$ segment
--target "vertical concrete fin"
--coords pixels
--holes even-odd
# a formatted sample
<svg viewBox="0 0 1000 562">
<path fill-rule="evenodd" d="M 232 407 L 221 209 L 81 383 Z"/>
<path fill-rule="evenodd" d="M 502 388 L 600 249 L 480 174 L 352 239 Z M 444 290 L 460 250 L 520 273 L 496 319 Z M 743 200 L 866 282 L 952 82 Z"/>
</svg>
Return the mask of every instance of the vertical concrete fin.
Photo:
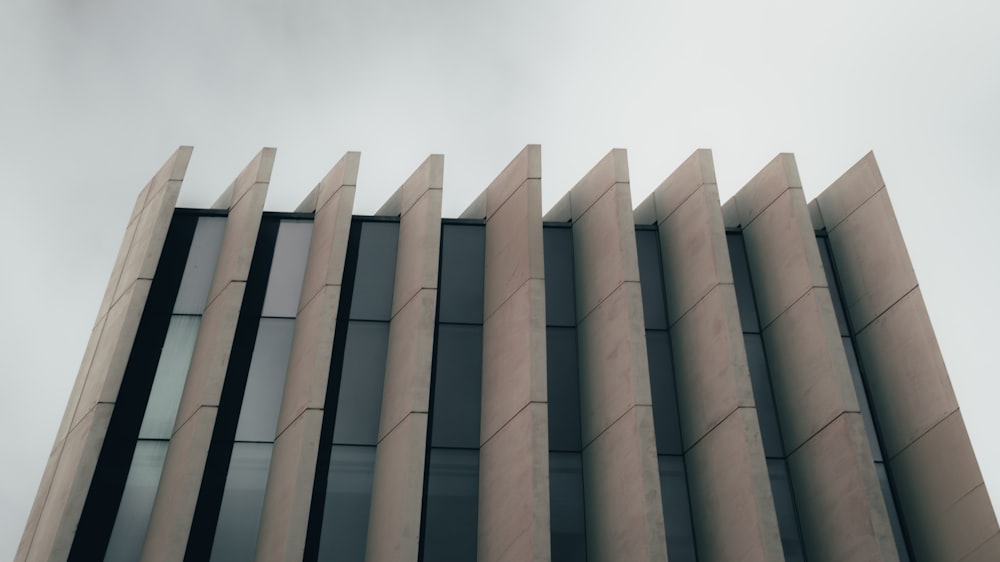
<svg viewBox="0 0 1000 562">
<path fill-rule="evenodd" d="M 821 261 L 813 227 L 792 154 L 779 154 L 735 196 L 743 227 L 743 235 L 769 368 L 774 399 L 779 419 L 807 558 L 818 560 L 857 559 L 897 559 L 897 555 L 872 456 L 865 437 L 863 422 Z"/>
<path fill-rule="evenodd" d="M 275 148 L 262 149 L 225 192 L 220 201 L 229 212 L 212 282 L 195 345 L 151 515 L 142 560 L 178 560 L 184 557 L 220 398 L 241 308 L 251 261 L 256 243 L 275 154 Z"/>
<path fill-rule="evenodd" d="M 666 546 L 652 412 L 642 304 L 626 152 L 622 149 L 611 150 L 569 193 L 569 206 L 573 232 L 582 432 L 588 557 L 595 561 L 616 560 L 666 560 Z"/>
<path fill-rule="evenodd" d="M 704 149 L 696 151 L 659 185 L 644 203 L 654 214 L 649 222 L 658 224 L 664 288 L 674 353 L 675 380 L 697 548 L 708 559 L 781 560 L 782 552 L 745 352 L 723 219 L 711 151 Z M 719 497 L 724 497 L 728 508 L 719 508 Z"/>
<path fill-rule="evenodd" d="M 377 213 L 381 215 L 399 215 L 400 222 L 393 297 L 378 443 L 376 453 L 366 555 L 368 561 L 396 560 L 416 562 L 419 552 L 419 535 L 427 436 L 427 420 L 433 352 L 441 226 L 441 214 L 444 159 L 442 155 L 430 155 Z"/>
<path fill-rule="evenodd" d="M 361 153 L 347 152 L 309 194 L 296 211 L 315 214 L 291 351 L 266 489 L 256 550 L 256 560 L 301 560 L 304 552 L 326 394 L 356 188 Z"/>
<path fill-rule="evenodd" d="M 874 155 L 870 152 L 816 198 L 826 225 L 844 302 L 863 366 L 871 402 L 895 486 L 896 496 L 913 550 L 935 559 L 959 559 L 974 551 L 997 532 L 998 524 L 978 467 L 905 245 Z"/>
<path fill-rule="evenodd" d="M 182 145 L 167 161 L 139 193 L 102 303 L 45 472 L 15 559 L 65 559 L 68 554 L 90 485 L 111 412 L 115 403 L 155 269 L 160 257 L 192 149 Z"/>
<path fill-rule="evenodd" d="M 486 222 L 483 329 L 483 354 L 478 536 L 478 561 L 515 560 L 548 561 L 550 554 L 548 443 L 545 329 L 545 299 L 541 202 L 541 149 L 539 145 L 527 145 L 483 192 L 478 209 Z"/>
</svg>

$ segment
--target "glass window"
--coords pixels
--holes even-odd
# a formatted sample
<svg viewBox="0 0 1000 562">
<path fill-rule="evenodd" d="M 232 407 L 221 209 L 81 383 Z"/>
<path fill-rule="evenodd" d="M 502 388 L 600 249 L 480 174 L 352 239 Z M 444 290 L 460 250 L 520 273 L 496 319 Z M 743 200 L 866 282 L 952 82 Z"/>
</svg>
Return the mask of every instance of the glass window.
<svg viewBox="0 0 1000 562">
<path fill-rule="evenodd" d="M 576 326 L 573 243 L 572 229 L 563 227 L 543 227 L 546 310 L 546 323 L 550 326 Z"/>
<path fill-rule="evenodd" d="M 289 359 L 294 328 L 294 319 L 274 318 L 262 318 L 259 325 L 250 365 L 236 432 L 236 441 L 253 441 L 266 442 L 274 440 Z"/>
<path fill-rule="evenodd" d="M 286 220 L 280 222 L 262 311 L 263 317 L 284 317 L 291 318 L 296 317 L 313 227 L 312 221 L 298 221 Z"/>
<path fill-rule="evenodd" d="M 668 556 L 671 562 L 696 562 L 695 547 L 685 469 L 683 457 L 660 455 L 658 459 Z"/>
<path fill-rule="evenodd" d="M 789 477 L 786 462 L 780 459 L 767 459 L 767 465 L 772 491 L 784 553 L 786 561 L 805 561 L 803 548 L 798 528 L 796 510 Z"/>
<path fill-rule="evenodd" d="M 429 457 L 426 496 L 425 526 L 422 547 L 424 560 L 438 562 L 465 562 L 477 559 L 479 449 L 432 449 Z"/>
<path fill-rule="evenodd" d="M 482 327 L 477 325 L 451 324 L 440 324 L 438 328 L 436 364 L 432 418 L 432 447 L 455 447 L 478 448 L 480 436 L 480 418 L 482 367 Z"/>
<path fill-rule="evenodd" d="M 388 321 L 391 317 L 399 226 L 399 222 L 371 221 L 362 221 L 350 314 L 351 319 L 377 320 Z"/>
<path fill-rule="evenodd" d="M 549 449 L 556 451 L 581 451 L 581 439 L 579 383 L 577 364 L 577 337 L 575 328 L 557 327 L 548 327 L 546 331 L 547 343 L 547 376 L 549 431 Z"/>
<path fill-rule="evenodd" d="M 550 481 L 550 515 L 551 537 L 551 562 L 582 562 L 586 560 L 586 541 L 582 460 L 581 453 L 549 452 Z"/>
<path fill-rule="evenodd" d="M 844 312 L 843 305 L 834 273 L 832 261 L 826 237 L 817 237 L 817 243 L 821 257 L 834 309 L 841 335 L 846 336 L 850 335 L 849 329 Z"/>
<path fill-rule="evenodd" d="M 439 306 L 438 321 L 444 322 L 482 324 L 483 320 L 483 304 L 485 236 L 485 226 L 473 224 L 444 224 L 442 228 L 441 245 Z"/>
<path fill-rule="evenodd" d="M 180 286 L 173 310 L 174 314 L 190 314 L 199 315 L 203 313 L 213 276 L 225 229 L 226 217 L 199 217 L 186 263 Z"/>
<path fill-rule="evenodd" d="M 139 441 L 136 446 L 120 505 L 105 557 L 105 561 L 134 561 L 140 558 L 154 501 L 168 446 L 167 441 Z"/>
<path fill-rule="evenodd" d="M 167 439 L 171 437 L 173 428 L 199 329 L 201 320 L 200 316 L 175 315 L 171 318 L 155 374 L 139 434 L 139 439 Z"/>
<path fill-rule="evenodd" d="M 363 561 L 365 557 L 375 458 L 375 448 L 367 446 L 338 446 L 332 448 L 318 559 L 325 560 Z"/>
<path fill-rule="evenodd" d="M 683 454 L 679 424 L 678 407 L 669 336 L 667 332 L 650 330 L 646 334 L 647 351 L 653 412 L 658 454 L 676 455 Z"/>
<path fill-rule="evenodd" d="M 636 241 L 645 323 L 646 329 L 667 329 L 666 309 L 664 295 L 662 272 L 662 263 L 659 246 L 659 231 L 651 229 L 636 229 Z"/>
<path fill-rule="evenodd" d="M 333 442 L 338 444 L 373 445 L 377 443 L 388 342 L 389 324 L 385 322 L 350 321 L 346 337 L 345 352 L 341 374 L 333 437 Z"/>
<path fill-rule="evenodd" d="M 762 438 L 765 454 L 769 458 L 784 458 L 784 451 L 778 421 L 762 339 L 759 334 L 744 334 L 744 341 L 748 362 L 752 387 Z"/>
<path fill-rule="evenodd" d="M 866 391 L 863 384 L 856 353 L 850 337 L 843 337 L 842 339 L 852 379 L 856 392 L 864 423 L 867 438 L 875 461 L 880 463 L 883 459 Z"/>
<path fill-rule="evenodd" d="M 757 312 L 745 249 L 742 234 L 738 233 L 727 233 L 728 247 L 734 280 L 742 328 L 744 332 L 756 333 L 760 331 L 758 321 Z"/>
<path fill-rule="evenodd" d="M 211 554 L 211 559 L 220 561 L 243 560 L 254 560 L 257 538 L 273 444 L 266 443 L 236 443 L 233 448 Z"/>
</svg>

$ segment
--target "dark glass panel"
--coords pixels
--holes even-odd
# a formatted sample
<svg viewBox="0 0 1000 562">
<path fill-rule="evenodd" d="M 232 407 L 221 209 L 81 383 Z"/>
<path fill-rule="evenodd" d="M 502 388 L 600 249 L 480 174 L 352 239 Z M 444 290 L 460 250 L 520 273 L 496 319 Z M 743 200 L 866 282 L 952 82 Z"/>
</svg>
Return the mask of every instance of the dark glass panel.
<svg viewBox="0 0 1000 562">
<path fill-rule="evenodd" d="M 378 320 L 389 321 L 391 317 L 399 226 L 399 222 L 371 221 L 362 222 L 355 277 L 351 302 L 350 319 Z"/>
<path fill-rule="evenodd" d="M 893 494 L 890 485 L 887 472 L 885 466 L 882 462 L 876 462 L 875 465 L 876 470 L 890 522 L 900 562 L 909 562 L 910 558 L 903 537 L 904 537 L 900 523 Z"/>
<path fill-rule="evenodd" d="M 771 383 L 762 340 L 760 334 L 744 334 L 744 340 L 749 368 L 752 387 L 765 454 L 769 458 L 784 458 L 784 450 L 779 427 L 777 414 L 772 392 Z"/>
<path fill-rule="evenodd" d="M 483 301 L 485 246 L 485 226 L 472 224 L 446 224 L 442 226 L 441 244 L 440 281 L 438 322 L 448 322 L 481 324 L 483 320 Z"/>
<path fill-rule="evenodd" d="M 683 453 L 680 430 L 678 407 L 669 336 L 668 332 L 648 330 L 646 334 L 646 340 L 652 402 L 658 455 L 679 455 Z"/>
<path fill-rule="evenodd" d="M 296 317 L 313 227 L 312 221 L 291 221 L 287 220 L 280 223 L 261 316 L 291 318 Z"/>
<path fill-rule="evenodd" d="M 366 446 L 350 446 L 336 445 L 332 449 L 319 551 L 319 560 L 363 561 L 365 556 L 375 457 L 375 448 Z"/>
<path fill-rule="evenodd" d="M 737 297 L 739 312 L 743 331 L 755 333 L 760 331 L 758 321 L 757 312 L 743 238 L 741 233 L 727 233 L 728 247 Z"/>
<path fill-rule="evenodd" d="M 549 431 L 549 449 L 555 451 L 570 451 L 579 452 L 581 448 L 581 431 L 579 385 L 576 328 L 548 327 L 546 331 L 547 343 L 547 375 Z"/>
<path fill-rule="evenodd" d="M 546 323 L 550 326 L 567 326 L 572 327 L 576 326 L 574 271 L 573 236 L 571 228 L 557 227 L 543 227 L 546 310 Z"/>
<path fill-rule="evenodd" d="M 295 319 L 262 318 L 259 325 L 248 374 L 235 437 L 235 441 L 253 441 L 266 442 L 274 440 L 289 359 Z"/>
<path fill-rule="evenodd" d="M 659 231 L 649 229 L 637 229 L 635 233 L 645 322 L 646 329 L 667 329 L 666 308 L 664 294 L 662 272 L 662 262 L 659 249 Z"/>
<path fill-rule="evenodd" d="M 199 315 L 203 313 L 218 257 L 225 229 L 226 217 L 199 217 L 178 293 L 173 310 L 173 314 L 190 314 Z"/>
<path fill-rule="evenodd" d="M 581 453 L 550 452 L 549 457 L 550 479 L 550 516 L 551 538 L 551 562 L 581 562 L 586 560 L 586 535 L 582 465 Z"/>
<path fill-rule="evenodd" d="M 455 447 L 478 448 L 480 435 L 480 393 L 482 374 L 482 327 L 477 325 L 441 324 L 438 328 L 436 363 L 432 417 L 432 447 Z"/>
<path fill-rule="evenodd" d="M 858 362 L 857 357 L 852 341 L 850 337 L 843 337 L 842 340 L 850 370 L 853 384 L 854 384 L 865 427 L 866 434 L 874 460 L 879 463 L 883 459 L 866 391 L 864 387 Z"/>
<path fill-rule="evenodd" d="M 388 341 L 389 324 L 384 322 L 351 321 L 347 332 L 333 436 L 333 442 L 337 444 L 372 445 L 377 444 Z"/>
<path fill-rule="evenodd" d="M 822 261 L 840 332 L 842 336 L 849 336 L 850 333 L 835 274 L 833 268 L 832 259 L 826 237 L 817 237 L 817 243 Z"/>
<path fill-rule="evenodd" d="M 669 561 L 674 562 L 692 562 L 696 561 L 695 545 L 684 462 L 681 456 L 672 456 L 659 455 L 658 459 L 665 528 Z"/>
<path fill-rule="evenodd" d="M 168 446 L 167 441 L 139 441 L 136 446 L 126 483 L 105 558 L 109 562 L 115 561 L 130 562 L 140 558 L 153 505 Z"/>
<path fill-rule="evenodd" d="M 157 366 L 139 434 L 139 439 L 170 439 L 196 341 L 201 320 L 201 316 L 173 315 L 170 320 L 166 336 Z"/>
<path fill-rule="evenodd" d="M 211 553 L 211 559 L 221 561 L 244 560 L 254 560 L 256 541 L 264 499 L 264 495 L 273 445 L 258 443 L 236 443 L 233 448 Z"/>
<path fill-rule="evenodd" d="M 801 538 L 798 528 L 797 517 L 791 485 L 786 462 L 780 459 L 768 459 L 767 464 L 770 481 L 785 559 L 788 562 L 805 560 Z"/>
<path fill-rule="evenodd" d="M 467 562 L 477 559 L 479 450 L 475 449 L 431 449 L 428 467 L 426 499 L 426 517 L 422 547 L 423 553 L 422 560 L 429 562 Z"/>
</svg>

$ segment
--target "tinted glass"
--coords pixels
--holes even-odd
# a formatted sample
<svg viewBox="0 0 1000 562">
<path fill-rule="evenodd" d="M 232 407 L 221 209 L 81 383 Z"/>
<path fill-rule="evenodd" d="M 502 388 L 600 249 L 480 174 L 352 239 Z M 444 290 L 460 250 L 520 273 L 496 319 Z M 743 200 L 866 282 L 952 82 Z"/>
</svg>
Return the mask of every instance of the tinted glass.
<svg viewBox="0 0 1000 562">
<path fill-rule="evenodd" d="M 171 436 L 201 320 L 200 316 L 173 315 L 171 319 L 154 377 L 152 386 L 139 434 L 139 439 L 169 439 Z"/>
<path fill-rule="evenodd" d="M 784 553 L 786 561 L 800 561 L 805 560 L 797 524 L 797 517 L 786 462 L 778 459 L 768 459 L 767 464 L 772 491 Z"/>
<path fill-rule="evenodd" d="M 287 369 L 289 362 L 294 325 L 294 319 L 261 318 L 259 326 L 250 365 L 236 433 L 236 441 L 273 441 L 275 434 Z"/>
<path fill-rule="evenodd" d="M 673 562 L 696 561 L 694 539 L 684 462 L 682 456 L 668 456 L 660 455 L 658 459 L 666 536 L 669 560 Z"/>
<path fill-rule="evenodd" d="M 878 462 L 874 464 L 886 506 L 900 562 L 909 562 L 910 559 L 903 539 L 903 535 L 895 505 L 896 505 L 894 500 L 884 463 Z"/>
<path fill-rule="evenodd" d="M 363 221 L 361 227 L 357 264 L 350 313 L 350 319 L 390 320 L 393 294 L 399 226 L 399 222 Z"/>
<path fill-rule="evenodd" d="M 780 458 L 785 456 L 778 421 L 762 339 L 759 334 L 744 334 L 744 340 L 747 356 L 753 392 L 765 453 L 768 458 Z"/>
<path fill-rule="evenodd" d="M 233 449 L 232 456 L 227 476 L 211 555 L 211 559 L 221 561 L 244 560 L 253 560 L 256 547 L 257 537 L 272 449 L 272 444 L 248 443 L 235 443 Z"/>
<path fill-rule="evenodd" d="M 851 374 L 852 381 L 856 391 L 865 427 L 866 434 L 874 460 L 878 462 L 883 460 L 866 391 L 863 384 L 860 370 L 856 354 L 850 337 L 843 337 L 842 340 Z"/>
<path fill-rule="evenodd" d="M 662 273 L 662 262 L 659 249 L 659 234 L 657 230 L 647 229 L 636 229 L 636 241 L 645 323 L 647 329 L 666 329 L 667 325 Z"/>
<path fill-rule="evenodd" d="M 105 558 L 106 561 L 132 561 L 140 558 L 150 516 L 167 450 L 168 443 L 164 441 L 139 441 L 136 446 L 119 509 Z"/>
<path fill-rule="evenodd" d="M 670 340 L 667 331 L 646 331 L 646 339 L 651 393 L 658 454 L 683 454 L 682 450 L 675 382 L 673 373 Z"/>
<path fill-rule="evenodd" d="M 735 285 L 742 328 L 744 332 L 759 332 L 757 313 L 747 260 L 742 235 L 738 233 L 727 233 L 728 247 Z"/>
<path fill-rule="evenodd" d="M 476 560 L 477 544 L 479 451 L 458 449 L 431 449 L 428 467 L 426 502 L 426 520 L 422 546 L 424 562 L 466 562 Z"/>
<path fill-rule="evenodd" d="M 438 322 L 482 323 L 483 318 L 484 255 L 485 247 L 485 225 L 446 224 L 442 226 L 441 247 L 439 306 Z"/>
<path fill-rule="evenodd" d="M 577 340 L 575 328 L 557 327 L 548 327 L 546 331 L 547 343 L 547 374 L 549 433 L 549 449 L 556 451 L 581 451 L 581 443 L 579 383 L 577 365 Z"/>
<path fill-rule="evenodd" d="M 480 391 L 482 375 L 482 327 L 477 325 L 441 324 L 438 328 L 436 366 L 432 420 L 432 447 L 455 447 L 478 448 L 480 435 Z"/>
<path fill-rule="evenodd" d="M 550 514 L 552 562 L 574 562 L 586 560 L 586 542 L 582 461 L 580 453 L 549 452 L 550 481 Z"/>
<path fill-rule="evenodd" d="M 844 312 L 843 306 L 835 276 L 831 257 L 826 237 L 817 237 L 817 243 L 820 253 L 834 309 L 841 335 L 846 336 L 850 335 L 849 329 Z"/>
<path fill-rule="evenodd" d="M 332 450 L 319 551 L 319 560 L 364 561 L 365 555 L 375 456 L 375 448 L 364 446 L 334 446 Z"/>
<path fill-rule="evenodd" d="M 344 360 L 340 384 L 333 437 L 333 442 L 339 444 L 372 445 L 377 444 L 388 340 L 389 324 L 384 322 L 351 321 L 349 325 L 346 339 Z"/>
<path fill-rule="evenodd" d="M 202 314 L 205 307 L 225 229 L 226 217 L 199 217 L 173 311 L 176 314 Z"/>
<path fill-rule="evenodd" d="M 313 226 L 311 221 L 286 221 L 280 223 L 261 316 L 270 317 L 285 317 L 290 318 L 296 316 L 303 280 Z"/>
<path fill-rule="evenodd" d="M 573 246 L 572 229 L 563 227 L 543 227 L 546 310 L 546 324 L 552 326 L 576 326 Z"/>
</svg>

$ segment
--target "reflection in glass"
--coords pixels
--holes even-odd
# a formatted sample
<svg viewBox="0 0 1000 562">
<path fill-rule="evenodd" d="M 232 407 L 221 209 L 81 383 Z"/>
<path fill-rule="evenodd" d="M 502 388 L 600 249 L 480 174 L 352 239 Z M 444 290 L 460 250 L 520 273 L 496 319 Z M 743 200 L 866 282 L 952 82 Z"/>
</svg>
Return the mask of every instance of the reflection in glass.
<svg viewBox="0 0 1000 562">
<path fill-rule="evenodd" d="M 477 224 L 443 224 L 441 238 L 440 282 L 438 296 L 439 302 L 438 322 L 443 323 L 464 323 L 481 324 L 483 320 L 483 299 L 485 247 L 485 226 Z"/>
<path fill-rule="evenodd" d="M 695 546 L 683 456 L 659 455 L 658 459 L 665 527 L 669 560 L 673 562 L 696 561 Z"/>
<path fill-rule="evenodd" d="M 173 314 L 188 314 L 199 315 L 203 313 L 219 253 L 225 229 L 226 217 L 199 217 L 195 230 L 180 286 L 173 310 Z"/>
<path fill-rule="evenodd" d="M 757 312 L 743 238 L 741 233 L 727 233 L 727 240 L 730 259 L 737 297 L 737 301 L 743 332 L 748 333 L 756 333 L 760 332 Z"/>
<path fill-rule="evenodd" d="M 431 449 L 428 467 L 426 501 L 426 519 L 422 547 L 424 560 L 438 562 L 465 562 L 476 559 L 477 551 L 479 449 Z"/>
<path fill-rule="evenodd" d="M 388 342 L 389 324 L 384 322 L 350 321 L 346 337 L 345 352 L 341 374 L 333 437 L 333 442 L 339 444 L 373 445 L 377 443 Z"/>
<path fill-rule="evenodd" d="M 371 221 L 362 221 L 354 285 L 351 299 L 350 318 L 357 319 L 389 321 L 391 317 L 399 227 L 399 222 Z"/>
<path fill-rule="evenodd" d="M 282 317 L 291 318 L 296 316 L 300 297 L 313 227 L 312 221 L 282 220 L 279 226 L 262 312 L 263 317 Z"/>
<path fill-rule="evenodd" d="M 586 541 L 582 460 L 581 453 L 549 452 L 550 480 L 549 486 L 550 492 L 551 562 L 582 562 L 586 560 Z"/>
<path fill-rule="evenodd" d="M 659 249 L 659 231 L 654 229 L 635 229 L 636 240 L 642 297 L 646 329 L 652 329 L 667 330 L 667 324 L 662 273 L 662 262 Z"/>
<path fill-rule="evenodd" d="M 153 505 L 168 446 L 167 441 L 140 441 L 136 446 L 120 505 L 105 557 L 105 561 L 132 561 L 140 558 Z"/>
<path fill-rule="evenodd" d="M 683 453 L 681 438 L 676 391 L 669 336 L 666 331 L 647 330 L 646 334 L 647 344 L 647 353 L 657 449 L 659 455 L 679 455 Z"/>
<path fill-rule="evenodd" d="M 139 439 L 170 439 L 187 375 L 201 321 L 201 316 L 174 315 L 171 318 L 155 374 L 139 434 Z"/>
<path fill-rule="evenodd" d="M 273 441 L 275 434 L 287 369 L 289 362 L 295 319 L 262 318 L 259 325 L 248 374 L 236 432 L 236 441 Z"/>
<path fill-rule="evenodd" d="M 581 438 L 579 384 L 577 365 L 577 340 L 575 328 L 557 327 L 550 326 L 546 330 L 547 344 L 547 374 L 549 433 L 549 448 L 553 451 L 581 451 Z"/>
<path fill-rule="evenodd" d="M 550 326 L 576 327 L 573 235 L 571 228 L 544 226 L 543 230 L 546 309 L 546 324 Z"/>
<path fill-rule="evenodd" d="M 375 448 L 367 446 L 336 446 L 332 448 L 319 550 L 319 560 L 364 561 L 365 555 L 375 456 Z"/>
<path fill-rule="evenodd" d="M 432 422 L 432 447 L 453 447 L 478 448 L 480 436 L 480 404 L 482 372 L 482 327 L 478 325 L 440 324 L 438 329 Z"/>
<path fill-rule="evenodd" d="M 258 532 L 273 444 L 268 443 L 235 443 L 233 448 L 211 554 L 211 560 L 223 561 L 242 560 L 254 560 Z"/>
</svg>

